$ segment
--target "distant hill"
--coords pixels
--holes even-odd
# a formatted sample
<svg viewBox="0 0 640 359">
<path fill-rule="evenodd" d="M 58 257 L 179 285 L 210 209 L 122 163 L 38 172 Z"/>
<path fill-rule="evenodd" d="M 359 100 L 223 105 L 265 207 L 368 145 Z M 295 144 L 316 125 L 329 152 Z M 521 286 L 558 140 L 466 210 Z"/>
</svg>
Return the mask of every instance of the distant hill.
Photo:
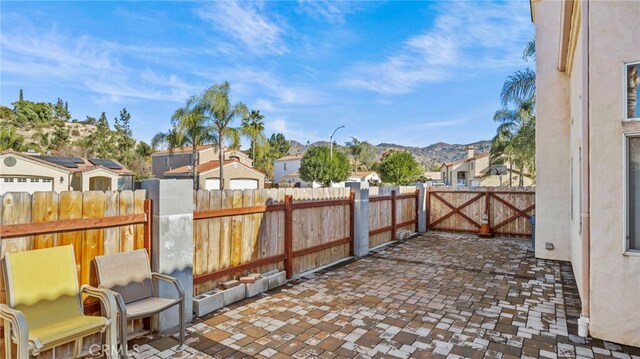
<svg viewBox="0 0 640 359">
<path fill-rule="evenodd" d="M 440 142 L 424 147 L 417 147 L 405 146 L 388 143 L 382 143 L 373 146 L 379 156 L 385 149 L 398 149 L 410 152 L 417 160 L 428 168 L 433 164 L 458 160 L 463 158 L 467 155 L 466 148 L 470 145 L 474 146 L 476 154 L 487 152 L 491 149 L 491 142 L 487 140 L 468 144 L 451 144 Z M 321 141 L 313 143 L 308 146 L 292 140 L 290 154 L 303 154 L 308 147 L 321 146 L 328 146 L 328 141 Z M 338 145 L 334 148 L 344 149 L 346 147 Z"/>
</svg>

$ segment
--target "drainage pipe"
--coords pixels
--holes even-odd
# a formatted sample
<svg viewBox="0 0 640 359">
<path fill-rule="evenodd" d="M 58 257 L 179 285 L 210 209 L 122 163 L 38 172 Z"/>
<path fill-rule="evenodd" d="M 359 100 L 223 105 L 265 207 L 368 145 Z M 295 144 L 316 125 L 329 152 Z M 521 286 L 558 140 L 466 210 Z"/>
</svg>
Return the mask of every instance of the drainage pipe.
<svg viewBox="0 0 640 359">
<path fill-rule="evenodd" d="M 581 315 L 578 321 L 578 334 L 582 337 L 587 337 L 589 333 L 590 305 L 590 139 L 589 112 L 590 108 L 589 103 L 590 99 L 589 92 L 589 69 L 590 65 L 589 60 L 589 1 L 583 1 L 581 11 L 582 41 L 583 49 L 582 58 L 583 62 L 582 71 L 582 99 L 581 106 L 582 118 L 581 155 L 582 159 L 581 178 L 581 195 L 582 203 L 581 224 L 582 240 L 581 252 L 582 264 L 581 268 L 582 276 L 582 306 Z"/>
</svg>

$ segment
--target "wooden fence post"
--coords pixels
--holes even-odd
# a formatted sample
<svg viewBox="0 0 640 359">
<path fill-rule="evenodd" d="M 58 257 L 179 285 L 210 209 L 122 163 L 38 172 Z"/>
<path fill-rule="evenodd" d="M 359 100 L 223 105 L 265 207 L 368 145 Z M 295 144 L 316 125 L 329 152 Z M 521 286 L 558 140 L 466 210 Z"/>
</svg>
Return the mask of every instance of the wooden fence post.
<svg viewBox="0 0 640 359">
<path fill-rule="evenodd" d="M 292 195 L 285 195 L 285 244 L 285 268 L 287 280 L 293 277 L 293 245 L 292 234 L 293 218 L 292 214 L 293 210 L 293 199 Z"/>
<path fill-rule="evenodd" d="M 485 202 L 485 212 L 487 215 L 487 217 L 490 225 L 491 221 L 491 220 L 489 216 L 490 214 L 490 196 L 489 189 L 486 189 Z"/>
<path fill-rule="evenodd" d="M 430 207 L 431 201 L 431 191 L 428 187 L 426 190 L 426 208 L 425 212 L 426 218 L 426 229 L 427 233 L 429 231 L 430 223 L 430 217 L 431 205 Z"/>
<path fill-rule="evenodd" d="M 396 215 L 396 191 L 392 189 L 391 196 L 391 222 L 392 220 L 391 227 L 392 227 L 391 232 L 392 236 L 391 240 L 396 240 L 396 228 L 397 224 Z"/>
<path fill-rule="evenodd" d="M 421 190 L 417 189 L 415 191 L 415 222 L 416 220 L 415 227 L 415 231 L 417 232 L 419 231 L 418 226 L 419 228 L 419 209 L 420 195 L 420 191 Z"/>
<path fill-rule="evenodd" d="M 148 253 L 149 261 L 151 262 L 152 255 L 151 254 L 151 242 L 152 220 L 152 200 L 147 198 L 144 202 L 144 211 L 145 215 L 144 232 L 144 247 Z"/>
<path fill-rule="evenodd" d="M 354 251 L 355 229 L 355 225 L 354 221 L 355 215 L 355 194 L 354 192 L 350 192 L 349 203 L 349 209 L 350 213 L 349 215 L 350 225 L 350 229 L 349 256 L 354 256 Z"/>
</svg>

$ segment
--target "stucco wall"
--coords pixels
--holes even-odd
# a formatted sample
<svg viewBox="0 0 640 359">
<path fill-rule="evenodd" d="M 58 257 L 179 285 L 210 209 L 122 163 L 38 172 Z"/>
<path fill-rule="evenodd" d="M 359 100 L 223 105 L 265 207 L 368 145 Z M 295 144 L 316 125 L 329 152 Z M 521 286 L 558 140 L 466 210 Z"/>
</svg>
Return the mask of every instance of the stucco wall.
<svg viewBox="0 0 640 359">
<path fill-rule="evenodd" d="M 65 191 L 69 190 L 71 176 L 68 171 L 43 164 L 37 161 L 27 159 L 23 157 L 10 154 L 0 155 L 0 174 L 3 176 L 22 176 L 46 178 L 52 178 L 53 190 L 57 192 Z M 4 159 L 7 157 L 14 157 L 16 160 L 16 164 L 11 167 L 5 166 Z"/>
<path fill-rule="evenodd" d="M 623 153 L 623 132 L 640 131 L 640 123 L 623 123 L 623 63 L 640 59 L 640 1 L 617 2 L 590 2 L 590 87 L 591 201 L 591 318 L 590 331 L 592 336 L 640 347 L 640 256 L 623 255 L 624 227 L 623 192 L 624 176 Z"/>
<path fill-rule="evenodd" d="M 301 159 L 292 159 L 294 160 L 280 161 L 274 161 L 274 174 L 273 183 L 281 183 L 283 176 L 287 174 L 298 173 L 301 161 Z M 286 171 L 284 167 L 285 162 L 286 164 Z"/>
<path fill-rule="evenodd" d="M 233 179 L 253 179 L 258 180 L 258 188 L 264 188 L 264 175 L 259 174 L 249 169 L 242 165 L 235 163 L 237 164 L 231 164 L 224 167 L 224 171 L 225 183 L 224 185 L 225 189 L 229 189 L 231 184 L 230 181 Z M 203 189 L 207 179 L 212 178 L 220 178 L 219 169 L 216 169 L 211 171 L 199 174 L 199 184 Z"/>
<path fill-rule="evenodd" d="M 568 92 L 569 88 L 568 78 L 557 70 L 558 38 L 560 23 L 561 1 L 540 1 L 535 3 L 536 21 L 536 48 L 537 52 L 536 71 L 537 75 L 536 142 L 537 146 L 536 159 L 537 178 L 536 185 L 536 257 L 548 259 L 571 260 L 571 253 L 569 226 L 570 198 L 569 193 L 570 143 L 570 121 Z M 555 250 L 545 250 L 545 242 L 554 243 Z"/>
</svg>

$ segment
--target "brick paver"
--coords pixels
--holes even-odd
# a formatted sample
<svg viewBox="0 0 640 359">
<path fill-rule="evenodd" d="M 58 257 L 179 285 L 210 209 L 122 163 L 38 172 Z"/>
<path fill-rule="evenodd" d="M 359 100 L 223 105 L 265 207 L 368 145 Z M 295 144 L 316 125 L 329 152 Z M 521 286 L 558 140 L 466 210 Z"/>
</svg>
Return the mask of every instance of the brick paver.
<svg viewBox="0 0 640 359">
<path fill-rule="evenodd" d="M 479 239 L 475 236 L 430 233 L 407 241 L 394 244 L 368 256 L 291 282 L 278 290 L 271 291 L 259 297 L 242 301 L 203 318 L 198 318 L 190 328 L 186 347 L 177 353 L 175 345 L 167 350 L 167 338 L 139 340 L 139 358 L 193 357 L 238 358 L 425 358 L 430 357 L 467 358 L 575 358 L 640 358 L 640 349 L 577 336 L 577 320 L 581 307 L 570 263 L 535 259 L 527 241 L 519 239 Z"/>
</svg>

